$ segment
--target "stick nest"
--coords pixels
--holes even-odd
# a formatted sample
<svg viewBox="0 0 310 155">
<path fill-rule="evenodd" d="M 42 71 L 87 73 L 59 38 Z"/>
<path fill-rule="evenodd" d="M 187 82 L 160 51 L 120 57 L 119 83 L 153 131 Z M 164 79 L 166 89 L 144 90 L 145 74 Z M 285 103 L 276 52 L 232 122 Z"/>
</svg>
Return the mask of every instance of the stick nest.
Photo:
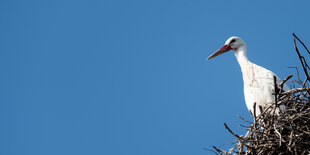
<svg viewBox="0 0 310 155">
<path fill-rule="evenodd" d="M 224 123 L 225 128 L 237 139 L 232 148 L 226 151 L 213 146 L 212 151 L 217 154 L 241 154 L 254 155 L 258 154 L 279 155 L 288 154 L 303 155 L 310 154 L 310 88 L 308 83 L 310 83 L 310 78 L 308 74 L 309 67 L 304 57 L 300 55 L 300 53 L 296 45 L 295 38 L 300 42 L 310 55 L 310 53 L 306 46 L 301 42 L 297 36 L 293 33 L 294 39 L 294 46 L 297 54 L 302 66 L 305 75 L 305 79 L 302 83 L 298 76 L 298 80 L 290 80 L 291 83 L 294 88 L 291 90 L 283 92 L 281 88 L 285 82 L 292 77 L 292 75 L 288 76 L 281 84 L 275 86 L 275 90 L 280 87 L 279 91 L 275 91 L 275 101 L 271 106 L 264 109 L 256 109 L 254 104 L 254 110 L 260 110 L 261 114 L 258 116 L 253 115 L 253 122 L 246 120 L 239 116 L 242 119 L 251 125 L 246 126 L 246 135 L 237 135 Z M 286 105 L 286 110 L 279 113 L 275 110 L 278 109 L 279 105 Z M 295 88 L 297 83 L 300 88 Z"/>
</svg>

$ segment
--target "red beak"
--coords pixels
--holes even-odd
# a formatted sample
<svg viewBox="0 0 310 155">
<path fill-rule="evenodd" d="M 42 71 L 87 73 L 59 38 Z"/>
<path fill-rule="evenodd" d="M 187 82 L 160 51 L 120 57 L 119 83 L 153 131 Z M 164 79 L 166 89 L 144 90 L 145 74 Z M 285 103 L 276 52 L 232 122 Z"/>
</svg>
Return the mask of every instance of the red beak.
<svg viewBox="0 0 310 155">
<path fill-rule="evenodd" d="M 232 49 L 229 45 L 225 45 L 219 49 L 207 58 L 207 60 L 211 59 L 226 52 L 231 50 Z"/>
</svg>

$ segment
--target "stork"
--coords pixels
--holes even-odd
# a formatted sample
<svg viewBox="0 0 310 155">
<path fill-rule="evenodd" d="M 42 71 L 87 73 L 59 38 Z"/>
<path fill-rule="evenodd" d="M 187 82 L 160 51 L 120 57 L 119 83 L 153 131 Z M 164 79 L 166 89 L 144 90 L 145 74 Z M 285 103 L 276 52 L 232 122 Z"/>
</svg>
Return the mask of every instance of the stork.
<svg viewBox="0 0 310 155">
<path fill-rule="evenodd" d="M 277 85 L 281 82 L 280 78 L 271 71 L 255 64 L 249 61 L 247 57 L 247 48 L 245 43 L 240 37 L 232 36 L 225 42 L 224 46 L 219 49 L 208 57 L 207 60 L 211 59 L 228 51 L 233 50 L 236 58 L 241 68 L 243 78 L 244 86 L 244 94 L 245 100 L 247 107 L 251 114 L 255 113 L 254 112 L 254 103 L 256 103 L 256 116 L 258 116 L 261 112 L 259 107 L 261 106 L 264 109 L 268 107 L 273 103 L 275 99 L 274 94 L 274 75 L 276 78 Z M 285 91 L 290 90 L 285 84 L 282 89 Z M 285 106 L 281 105 L 279 110 L 285 110 Z M 277 109 L 277 113 L 280 111 Z"/>
</svg>

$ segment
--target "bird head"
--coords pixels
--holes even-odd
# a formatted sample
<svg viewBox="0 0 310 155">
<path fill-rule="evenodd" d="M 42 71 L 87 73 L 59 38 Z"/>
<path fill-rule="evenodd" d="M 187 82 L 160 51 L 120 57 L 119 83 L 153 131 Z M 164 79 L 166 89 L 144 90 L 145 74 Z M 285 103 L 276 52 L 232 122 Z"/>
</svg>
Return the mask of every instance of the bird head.
<svg viewBox="0 0 310 155">
<path fill-rule="evenodd" d="M 232 37 L 231 37 L 225 42 L 224 46 L 223 46 L 215 52 L 208 57 L 207 60 L 211 59 L 217 56 L 232 50 L 237 51 L 238 48 L 242 46 L 246 46 L 245 45 L 244 41 L 241 38 L 234 36 Z"/>
</svg>

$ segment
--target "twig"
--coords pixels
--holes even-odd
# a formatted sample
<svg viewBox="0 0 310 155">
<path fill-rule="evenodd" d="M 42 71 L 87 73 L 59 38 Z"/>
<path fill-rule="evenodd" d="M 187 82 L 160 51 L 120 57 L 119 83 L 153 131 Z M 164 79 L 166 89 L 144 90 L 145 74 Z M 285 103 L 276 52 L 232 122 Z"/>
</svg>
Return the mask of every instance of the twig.
<svg viewBox="0 0 310 155">
<path fill-rule="evenodd" d="M 309 91 L 310 89 L 310 88 L 294 88 L 296 89 L 292 89 L 288 91 L 281 93 L 284 94 L 293 94 L 299 92 L 305 91 Z"/>
<path fill-rule="evenodd" d="M 228 154 L 228 152 L 217 148 L 215 146 L 211 146 L 217 151 L 225 154 Z"/>
<path fill-rule="evenodd" d="M 225 128 L 234 136 L 240 141 L 242 141 L 242 140 L 239 136 L 232 132 L 230 128 L 228 127 L 226 123 L 224 123 Z"/>
<path fill-rule="evenodd" d="M 275 102 L 276 108 L 277 106 L 278 100 L 277 99 L 279 91 L 279 87 L 278 89 L 277 84 L 276 76 L 273 76 L 274 82 L 274 90 Z"/>
<path fill-rule="evenodd" d="M 213 152 L 214 154 L 218 155 L 218 153 L 211 149 L 205 148 L 204 149 L 204 150 Z M 217 149 L 214 145 L 213 148 L 217 151 Z M 216 148 L 214 148 L 214 147 L 215 147 Z"/>
<path fill-rule="evenodd" d="M 302 44 L 309 54 L 310 54 L 310 52 L 303 42 L 293 33 L 293 36 Z"/>
<path fill-rule="evenodd" d="M 279 135 L 279 140 L 280 138 L 279 142 L 279 146 L 281 146 L 282 142 L 282 137 L 280 133 L 276 128 L 275 124 L 273 124 L 274 129 L 277 134 Z"/>
<path fill-rule="evenodd" d="M 299 59 L 305 74 L 307 80 L 308 79 L 309 80 L 310 79 L 308 73 L 306 69 L 302 58 L 304 56 L 301 56 L 296 44 L 295 37 L 294 39 L 294 46 L 295 50 L 298 55 L 298 57 Z"/>
<path fill-rule="evenodd" d="M 252 124 L 254 123 L 245 119 L 239 115 L 236 115 L 237 117 L 246 122 L 250 124 Z"/>
<path fill-rule="evenodd" d="M 295 68 L 297 72 L 297 77 L 300 82 L 300 79 L 299 72 L 297 67 L 287 67 L 290 68 Z"/>
<path fill-rule="evenodd" d="M 257 125 L 256 127 L 257 122 L 256 111 L 256 103 L 255 101 L 253 106 L 254 112 L 254 116 L 253 114 L 254 118 L 254 123 L 253 126 L 254 124 L 254 129 L 257 130 Z"/>
<path fill-rule="evenodd" d="M 279 85 L 282 91 L 281 92 L 283 91 L 283 86 L 285 83 L 286 82 L 292 77 L 294 76 L 291 74 L 287 76 Z"/>
</svg>

